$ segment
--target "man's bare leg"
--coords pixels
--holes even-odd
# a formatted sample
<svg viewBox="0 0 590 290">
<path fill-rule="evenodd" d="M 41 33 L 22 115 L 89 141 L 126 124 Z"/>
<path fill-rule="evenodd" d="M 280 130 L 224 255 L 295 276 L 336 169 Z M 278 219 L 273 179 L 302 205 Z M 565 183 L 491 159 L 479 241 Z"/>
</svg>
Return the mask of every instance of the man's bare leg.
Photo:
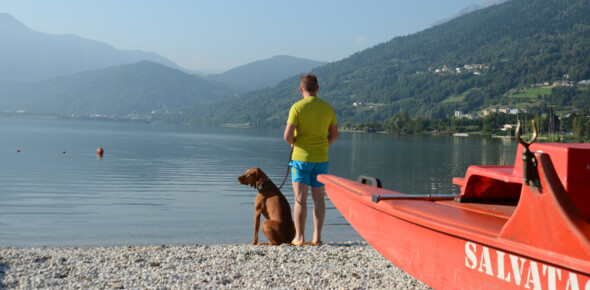
<svg viewBox="0 0 590 290">
<path fill-rule="evenodd" d="M 313 206 L 314 212 L 314 234 L 312 242 L 315 244 L 321 243 L 321 234 L 325 217 L 325 213 L 326 211 L 324 194 L 325 188 L 324 186 L 320 187 L 312 187 L 311 192 L 312 192 L 312 196 L 314 207 Z"/>
<path fill-rule="evenodd" d="M 294 207 L 294 213 L 293 215 L 296 232 L 296 234 L 292 242 L 294 244 L 303 244 L 305 241 L 304 233 L 305 235 L 305 225 L 307 217 L 307 205 L 308 189 L 308 185 L 296 182 L 292 182 L 293 187 L 294 191 L 295 202 Z"/>
</svg>

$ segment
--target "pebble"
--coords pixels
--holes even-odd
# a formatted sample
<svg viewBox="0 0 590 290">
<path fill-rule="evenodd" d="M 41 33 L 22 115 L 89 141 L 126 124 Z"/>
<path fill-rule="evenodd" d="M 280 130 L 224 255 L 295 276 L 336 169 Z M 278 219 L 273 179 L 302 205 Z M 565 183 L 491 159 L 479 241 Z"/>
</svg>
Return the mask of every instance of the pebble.
<svg viewBox="0 0 590 290">
<path fill-rule="evenodd" d="M 0 288 L 86 289 L 294 289 L 429 289 L 429 287 L 397 268 L 365 242 L 326 243 L 322 246 L 300 246 L 202 245 L 187 246 L 181 245 L 106 247 L 56 247 L 24 248 L 0 247 Z"/>
</svg>

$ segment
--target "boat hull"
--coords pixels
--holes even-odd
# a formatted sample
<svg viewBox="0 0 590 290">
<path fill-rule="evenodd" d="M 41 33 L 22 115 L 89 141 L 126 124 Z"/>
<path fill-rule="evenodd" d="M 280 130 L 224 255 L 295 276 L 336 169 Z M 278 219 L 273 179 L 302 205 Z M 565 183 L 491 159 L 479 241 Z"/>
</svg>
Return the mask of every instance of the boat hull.
<svg viewBox="0 0 590 290">
<path fill-rule="evenodd" d="M 497 213 L 491 214 L 484 209 L 480 210 L 481 224 L 468 225 L 461 222 L 477 218 L 475 212 L 450 204 L 454 201 L 436 201 L 404 199 L 374 202 L 373 195 L 403 195 L 395 192 L 328 175 L 321 175 L 319 180 L 325 184 L 328 197 L 357 232 L 380 253 L 394 264 L 414 277 L 434 288 L 487 289 L 491 288 L 508 289 L 590 289 L 590 264 L 587 260 L 574 261 L 571 267 L 565 263 L 556 263 L 554 259 L 544 259 L 552 253 L 531 254 L 539 251 L 528 246 L 498 238 L 499 234 L 514 210 L 507 210 L 506 214 Z M 452 219 L 441 219 L 440 216 L 452 216 Z"/>
</svg>

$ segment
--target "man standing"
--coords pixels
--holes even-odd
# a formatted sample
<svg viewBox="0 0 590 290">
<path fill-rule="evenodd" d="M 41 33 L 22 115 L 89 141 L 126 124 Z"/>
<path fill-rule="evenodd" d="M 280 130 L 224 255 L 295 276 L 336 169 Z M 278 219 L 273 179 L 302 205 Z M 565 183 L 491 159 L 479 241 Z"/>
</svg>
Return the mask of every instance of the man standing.
<svg viewBox="0 0 590 290">
<path fill-rule="evenodd" d="M 302 245 L 305 241 L 305 224 L 307 216 L 307 203 L 308 190 L 310 186 L 314 207 L 314 232 L 312 244 L 321 245 L 321 233 L 325 215 L 324 184 L 317 181 L 317 175 L 328 173 L 328 156 L 329 146 L 333 144 L 338 137 L 338 129 L 335 114 L 331 106 L 316 96 L 319 89 L 317 78 L 314 74 L 305 74 L 300 79 L 300 85 L 299 89 L 303 95 L 303 99 L 295 103 L 290 110 L 284 135 L 284 139 L 294 147 L 290 165 L 292 169 L 292 181 L 295 199 L 294 212 L 294 219 L 296 234 L 292 242 L 293 245 Z"/>
</svg>

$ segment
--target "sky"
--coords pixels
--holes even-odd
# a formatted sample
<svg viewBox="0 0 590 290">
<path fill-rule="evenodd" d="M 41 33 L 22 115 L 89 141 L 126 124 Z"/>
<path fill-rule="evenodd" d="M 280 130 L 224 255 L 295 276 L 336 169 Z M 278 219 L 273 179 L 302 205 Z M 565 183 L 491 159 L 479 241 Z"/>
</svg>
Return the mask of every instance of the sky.
<svg viewBox="0 0 590 290">
<path fill-rule="evenodd" d="M 147 51 L 158 53 L 186 69 L 204 72 L 221 72 L 249 63 L 270 58 L 277 55 L 289 55 L 295 57 L 328 62 L 337 61 L 398 36 L 412 34 L 431 27 L 434 22 L 450 17 L 471 4 L 482 4 L 483 0 L 255 0 L 102 0 L 98 1 L 80 0 L 0 0 L 0 12 L 8 13 L 33 30 L 56 35 L 71 34 L 106 43 L 118 49 Z"/>
</svg>

